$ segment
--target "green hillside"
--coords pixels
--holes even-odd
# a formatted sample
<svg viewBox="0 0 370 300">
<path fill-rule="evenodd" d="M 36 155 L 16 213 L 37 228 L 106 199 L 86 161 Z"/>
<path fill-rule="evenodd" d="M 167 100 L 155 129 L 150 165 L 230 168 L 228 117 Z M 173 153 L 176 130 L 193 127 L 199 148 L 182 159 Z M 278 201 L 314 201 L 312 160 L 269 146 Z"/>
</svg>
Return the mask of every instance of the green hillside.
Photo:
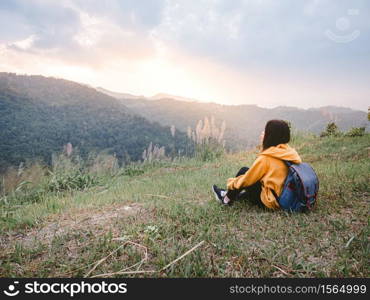
<svg viewBox="0 0 370 300">
<path fill-rule="evenodd" d="M 174 125 L 182 131 L 186 131 L 188 126 L 195 128 L 198 121 L 206 117 L 210 118 L 214 116 L 216 124 L 221 124 L 224 120 L 226 123 L 226 146 L 231 149 L 236 150 L 243 150 L 247 147 L 255 146 L 259 136 L 267 121 L 273 119 L 278 119 L 289 120 L 295 129 L 309 132 L 317 134 L 324 130 L 328 122 L 335 121 L 341 130 L 346 131 L 353 127 L 359 127 L 368 126 L 367 117 L 366 112 L 353 110 L 348 108 L 332 107 L 331 106 L 312 109 L 302 109 L 294 107 L 285 107 L 283 106 L 270 109 L 259 107 L 255 105 L 223 105 L 212 103 L 206 103 L 186 101 L 181 101 L 170 98 L 164 98 L 155 100 L 143 98 L 144 97 L 134 99 L 123 95 L 117 95 L 125 106 L 129 108 L 137 114 L 141 115 L 149 120 L 158 122 L 166 126 Z"/>
<path fill-rule="evenodd" d="M 292 144 L 300 153 L 304 161 L 311 163 L 315 169 L 320 180 L 320 192 L 316 210 L 308 214 L 288 214 L 281 211 L 274 212 L 254 207 L 246 202 L 237 203 L 231 207 L 218 206 L 210 191 L 211 184 L 224 185 L 228 177 L 232 177 L 241 166 L 250 165 L 255 157 L 256 152 L 227 155 L 205 163 L 195 159 L 179 159 L 148 164 L 133 165 L 112 175 L 99 175 L 99 184 L 81 190 L 45 191 L 40 198 L 25 197 L 42 188 L 41 183 L 28 191 L 22 182 L 14 192 L 2 197 L 0 201 L 1 217 L 0 222 L 0 275 L 23 277 L 92 277 L 96 276 L 123 277 L 131 276 L 140 277 L 345 277 L 369 277 L 369 214 L 370 134 L 360 137 L 332 137 L 320 139 L 314 136 L 294 137 Z"/>
<path fill-rule="evenodd" d="M 94 89 L 80 84 L 64 80 L 37 76 L 24 76 L 0 72 L 0 172 L 12 165 L 18 165 L 22 162 L 38 160 L 51 164 L 52 154 L 61 152 L 66 144 L 71 143 L 84 159 L 93 152 L 98 153 L 102 151 L 116 156 L 121 163 L 133 160 L 141 159 L 143 151 L 152 143 L 159 146 L 165 146 L 167 156 L 189 149 L 189 141 L 184 133 L 177 131 L 175 137 L 171 135 L 170 128 L 148 121 L 141 116 L 136 115 L 128 109 L 118 100 L 98 92 Z"/>
</svg>

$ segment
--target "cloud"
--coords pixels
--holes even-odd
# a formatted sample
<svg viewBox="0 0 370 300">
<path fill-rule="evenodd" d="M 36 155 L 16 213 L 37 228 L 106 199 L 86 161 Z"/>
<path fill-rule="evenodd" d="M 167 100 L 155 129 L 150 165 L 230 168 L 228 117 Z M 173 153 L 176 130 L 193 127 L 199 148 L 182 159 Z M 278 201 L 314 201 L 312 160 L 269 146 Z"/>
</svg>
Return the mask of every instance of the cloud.
<svg viewBox="0 0 370 300">
<path fill-rule="evenodd" d="M 118 1 L 66 1 L 52 2 L 44 0 L 32 0 L 28 1 L 14 0 L 5 0 L 0 2 L 0 44 L 4 45 L 10 50 L 44 55 L 68 62 L 86 64 L 93 67 L 108 63 L 113 59 L 138 59 L 155 54 L 155 46 L 151 37 L 150 30 L 161 22 L 161 11 L 165 1 Z"/>
<path fill-rule="evenodd" d="M 193 55 L 201 55 L 243 68 L 255 66 L 260 67 L 307 67 L 313 63 L 337 63 L 339 58 L 343 61 L 353 61 L 354 56 L 359 53 L 370 50 L 370 43 L 367 37 L 370 31 L 370 26 L 368 22 L 370 4 L 363 1 L 354 1 L 350 3 L 341 1 L 306 1 L 300 0 L 279 2 L 270 0 L 262 1 L 183 1 L 171 1 L 165 12 L 164 21 L 156 30 L 157 37 L 166 41 L 183 50 L 189 51 Z M 346 16 L 348 9 L 355 7 L 361 12 L 358 16 L 348 17 L 352 23 L 352 28 L 360 30 L 363 34 L 351 45 L 340 45 L 328 39 L 325 35 L 325 30 L 331 29 L 336 32 L 335 21 L 342 16 Z M 346 32 L 341 33 L 346 34 L 350 33 L 351 28 Z"/>
<path fill-rule="evenodd" d="M 153 27 L 161 23 L 162 19 L 162 12 L 166 4 L 166 0 L 149 0 L 145 1 L 129 0 L 122 1 L 118 0 L 105 1 L 97 0 L 78 0 L 73 2 L 79 9 L 91 15 L 92 16 L 108 18 L 114 23 L 126 29 L 144 31 Z"/>
<path fill-rule="evenodd" d="M 60 3 L 40 0 L 25 1 L 15 0 L 2 0 L 0 7 L 0 41 L 10 43 L 25 39 L 32 35 L 36 37 L 33 44 L 33 48 L 47 49 L 59 47 L 64 47 L 73 44 L 73 36 L 79 30 L 81 25 L 78 13 L 72 9 Z"/>
<path fill-rule="evenodd" d="M 185 73 L 191 75 L 190 65 L 195 73 L 204 66 L 225 70 L 218 75 L 231 74 L 234 81 L 239 75 L 239 89 L 233 84 L 228 84 L 242 94 L 245 79 L 256 84 L 252 94 L 261 100 L 260 91 L 269 87 L 277 90 L 276 80 L 287 88 L 280 98 L 288 94 L 293 81 L 297 88 L 307 92 L 309 86 L 320 86 L 321 100 L 325 97 L 337 97 L 339 92 L 334 94 L 334 87 L 347 84 L 346 95 L 350 98 L 350 92 L 352 86 L 352 97 L 362 97 L 369 92 L 366 84 L 370 77 L 370 42 L 368 38 L 370 31 L 370 3 L 365 0 L 354 0 L 350 2 L 342 0 L 287 0 L 282 2 L 273 0 L 149 0 L 145 1 L 125 0 L 62 0 L 58 1 L 38 0 L 0 0 L 0 7 L 0 65 L 9 67 L 11 62 L 15 69 L 25 70 L 32 67 L 27 61 L 31 60 L 46 65 L 42 69 L 49 74 L 52 64 L 63 70 L 78 70 L 79 75 L 113 70 L 110 74 L 125 74 L 125 79 L 133 85 L 136 79 L 138 89 L 143 87 L 139 77 L 148 79 L 162 68 L 168 79 L 170 73 L 182 74 L 182 81 L 186 81 Z M 356 30 L 360 33 L 352 42 L 346 43 L 337 42 L 324 34 L 329 30 L 332 36 L 346 37 Z M 207 95 L 207 87 L 201 92 L 202 79 L 197 83 L 191 83 L 197 86 L 198 94 Z M 152 82 L 161 84 L 158 78 Z M 178 90 L 185 91 L 177 83 Z M 332 92 L 327 94 L 329 85 Z"/>
<path fill-rule="evenodd" d="M 239 68 L 257 68 L 280 69 L 284 67 L 299 69 L 303 67 L 312 71 L 312 65 L 321 64 L 333 67 L 338 61 L 356 63 L 355 57 L 370 50 L 370 43 L 366 37 L 370 31 L 370 26 L 367 21 L 370 11 L 370 4 L 364 0 L 346 1 L 313 1 L 298 0 L 279 2 L 271 0 L 244 1 L 240 0 L 229 1 L 203 0 L 196 1 L 180 0 L 174 1 L 156 0 L 142 1 L 128 0 L 124 1 L 114 0 L 109 1 L 91 0 L 69 0 L 54 2 L 43 0 L 22 1 L 18 0 L 2 0 L 0 6 L 0 42 L 8 44 L 17 50 L 17 43 L 32 38 L 32 44 L 27 48 L 31 51 L 40 50 L 52 50 L 60 56 L 72 60 L 74 56 L 79 60 L 84 57 L 91 59 L 90 53 L 97 55 L 101 52 L 100 59 L 105 50 L 109 53 L 115 52 L 131 58 L 156 54 L 156 44 L 160 43 L 168 48 L 213 60 Z M 351 28 L 346 32 L 338 32 L 335 21 L 343 16 L 349 20 L 353 29 L 360 30 L 361 34 L 354 43 L 343 46 L 330 40 L 325 34 L 326 29 L 338 34 L 350 34 Z M 360 13 L 356 16 L 347 16 L 347 10 L 355 7 Z"/>
</svg>

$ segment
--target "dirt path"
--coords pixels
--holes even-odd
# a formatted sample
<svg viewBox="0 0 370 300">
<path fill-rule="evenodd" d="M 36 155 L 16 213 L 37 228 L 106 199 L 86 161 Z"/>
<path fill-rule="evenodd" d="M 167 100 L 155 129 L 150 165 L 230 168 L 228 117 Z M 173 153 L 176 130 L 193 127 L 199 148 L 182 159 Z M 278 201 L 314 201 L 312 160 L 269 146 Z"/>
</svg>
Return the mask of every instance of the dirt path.
<svg viewBox="0 0 370 300">
<path fill-rule="evenodd" d="M 25 246 L 29 246 L 38 241 L 44 244 L 50 244 L 53 239 L 58 236 L 61 236 L 69 232 L 76 232 L 88 229 L 94 232 L 107 232 L 110 230 L 114 231 L 114 225 L 117 221 L 130 216 L 139 216 L 143 217 L 147 212 L 139 203 L 132 203 L 130 204 L 126 204 L 105 206 L 98 208 L 89 208 L 85 209 L 71 210 L 65 213 L 50 216 L 42 225 L 30 229 L 24 232 L 12 232 L 5 236 L 0 236 L 0 248 L 7 248 L 17 242 Z"/>
</svg>

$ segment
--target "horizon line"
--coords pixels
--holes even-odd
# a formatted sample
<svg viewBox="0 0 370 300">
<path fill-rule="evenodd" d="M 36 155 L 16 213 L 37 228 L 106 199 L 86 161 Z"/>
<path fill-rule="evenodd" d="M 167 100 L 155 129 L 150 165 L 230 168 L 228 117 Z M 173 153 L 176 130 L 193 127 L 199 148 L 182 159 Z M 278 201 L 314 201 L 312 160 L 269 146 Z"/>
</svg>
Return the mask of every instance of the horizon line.
<svg viewBox="0 0 370 300">
<path fill-rule="evenodd" d="M 44 74 L 26 73 L 8 72 L 4 71 L 0 71 L 0 73 L 13 74 L 17 76 L 41 76 L 41 77 L 67 81 L 86 86 L 106 95 L 116 99 L 121 99 L 116 97 L 112 96 L 98 90 L 99 88 L 104 90 L 108 92 L 119 94 L 126 94 L 136 98 L 143 98 L 149 101 L 156 101 L 162 99 L 170 99 L 174 101 L 179 101 L 192 103 L 209 104 L 213 104 L 227 106 L 254 106 L 265 109 L 274 109 L 284 107 L 289 108 L 293 108 L 305 110 L 312 110 L 316 109 L 332 107 L 337 108 L 349 109 L 353 111 L 358 111 L 367 113 L 366 109 L 361 109 L 348 106 L 338 105 L 313 106 L 309 107 L 295 106 L 284 105 L 268 106 L 264 106 L 259 104 L 253 103 L 231 104 L 226 104 L 221 101 L 203 100 L 197 99 L 190 97 L 178 95 L 174 95 L 170 93 L 162 92 L 158 92 L 151 96 L 140 95 L 134 94 L 130 92 L 120 91 L 114 91 L 106 88 L 101 85 L 99 86 L 94 86 L 88 83 L 76 81 L 62 77 L 43 75 Z M 163 97 L 165 98 L 150 99 L 162 94 L 169 96 L 169 98 Z M 185 100 L 180 100 L 175 98 L 182 98 Z M 368 106 L 368 111 L 370 108 L 370 106 Z"/>
</svg>

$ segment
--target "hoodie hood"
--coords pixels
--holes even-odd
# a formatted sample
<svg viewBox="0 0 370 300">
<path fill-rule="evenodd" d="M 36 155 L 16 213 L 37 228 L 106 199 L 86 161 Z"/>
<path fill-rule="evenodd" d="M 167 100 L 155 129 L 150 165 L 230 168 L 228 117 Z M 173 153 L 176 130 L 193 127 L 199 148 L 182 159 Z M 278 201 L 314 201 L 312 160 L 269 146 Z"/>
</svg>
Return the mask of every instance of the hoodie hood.
<svg viewBox="0 0 370 300">
<path fill-rule="evenodd" d="M 293 163 L 301 163 L 302 161 L 300 157 L 295 149 L 290 147 L 288 144 L 278 144 L 280 145 L 270 147 L 262 152 L 258 155 L 263 155 L 273 157 L 282 160 L 290 161 Z"/>
</svg>

